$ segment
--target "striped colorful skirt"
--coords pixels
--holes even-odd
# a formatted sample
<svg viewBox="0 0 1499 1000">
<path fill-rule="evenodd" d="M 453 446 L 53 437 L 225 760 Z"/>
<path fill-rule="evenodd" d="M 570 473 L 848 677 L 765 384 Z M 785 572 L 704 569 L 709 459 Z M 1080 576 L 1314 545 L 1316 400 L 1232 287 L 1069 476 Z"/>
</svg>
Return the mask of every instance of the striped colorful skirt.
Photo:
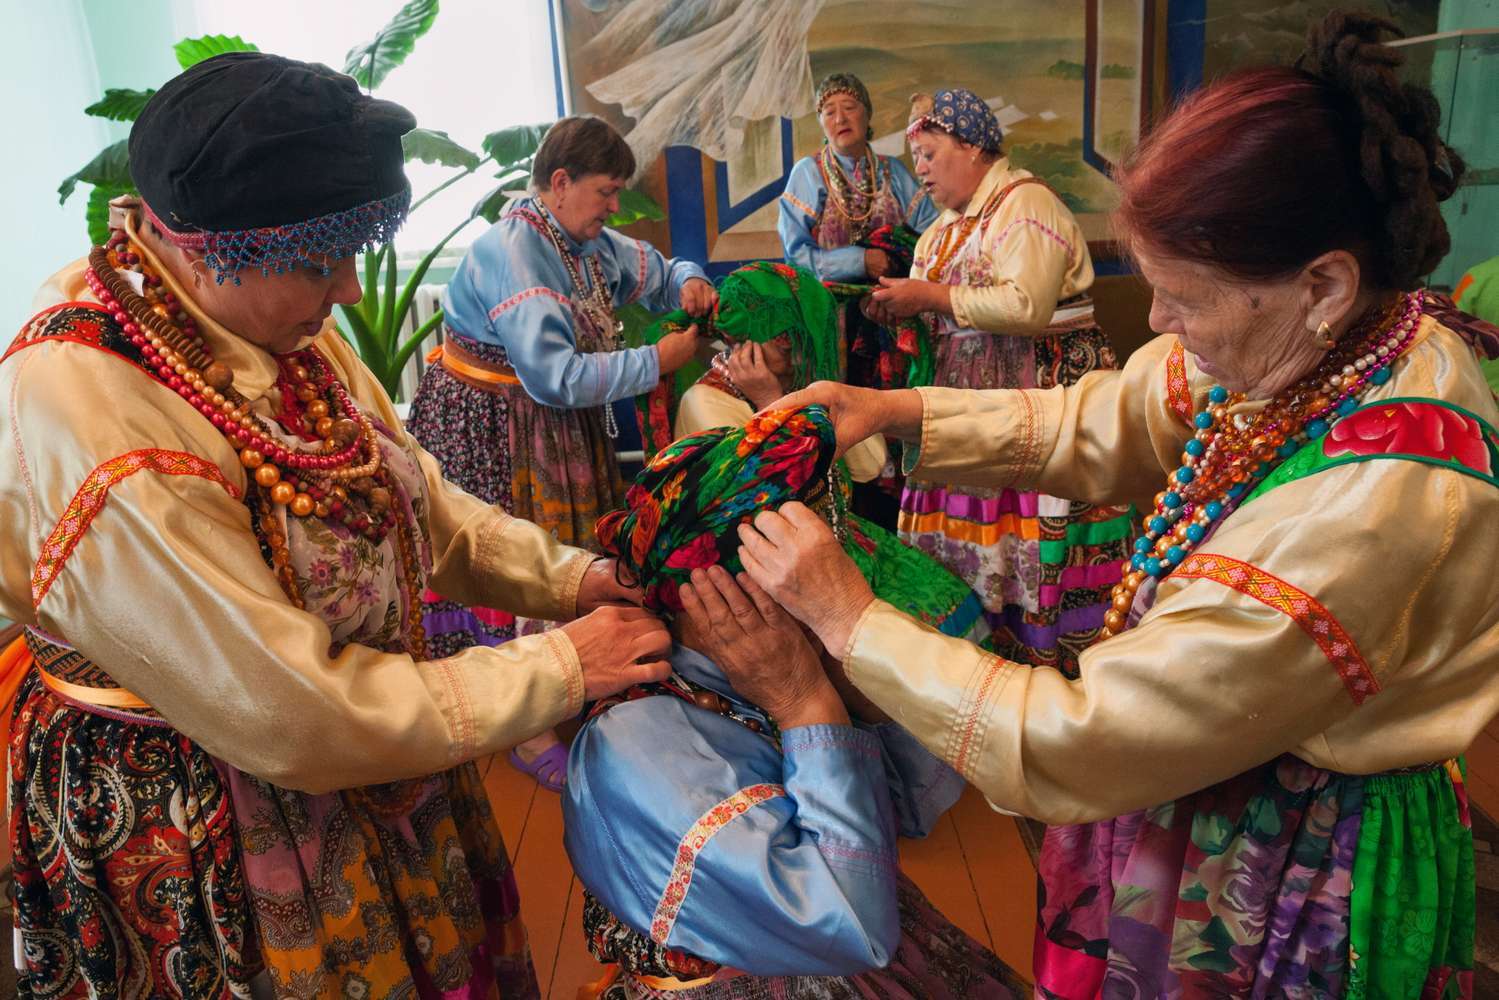
<svg viewBox="0 0 1499 1000">
<path fill-rule="evenodd" d="M 1267 997 L 1452 1000 L 1472 997 L 1475 925 L 1474 843 L 1460 760 L 1366 777 L 1333 773 L 1289 755 L 1168 804 L 1100 822 L 1048 828 L 1040 859 L 1040 908 L 1034 956 L 1038 997 L 1074 1000 L 1097 997 Z"/>
<path fill-rule="evenodd" d="M 907 483 L 901 499 L 900 538 L 932 556 L 976 590 L 992 630 L 995 651 L 1006 658 L 1030 665 L 1055 667 L 1070 677 L 1076 677 L 1078 656 L 1097 636 L 1123 563 L 1128 559 L 1136 525 L 1132 507 L 1100 507 L 1029 491 L 956 486 L 912 477 Z M 1118 367 L 1114 354 L 1100 328 L 1089 327 L 1032 338 L 967 331 L 938 337 L 935 385 L 967 389 L 1040 388 L 1072 384 L 1089 371 Z"/>
</svg>

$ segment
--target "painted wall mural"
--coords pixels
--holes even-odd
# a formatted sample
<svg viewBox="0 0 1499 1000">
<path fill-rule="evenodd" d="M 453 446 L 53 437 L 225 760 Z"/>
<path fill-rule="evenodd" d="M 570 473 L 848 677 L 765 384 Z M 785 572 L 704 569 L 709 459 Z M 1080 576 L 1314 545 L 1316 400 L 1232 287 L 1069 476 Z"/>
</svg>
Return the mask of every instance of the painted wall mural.
<svg viewBox="0 0 1499 1000">
<path fill-rule="evenodd" d="M 1005 130 L 1007 152 L 1015 163 L 1043 177 L 1075 211 L 1100 257 L 1109 256 L 1107 216 L 1116 198 L 1108 171 L 1133 145 L 1172 87 L 1190 86 L 1244 63 L 1287 60 L 1298 50 L 1308 22 L 1335 5 L 1330 2 L 1267 0 L 1175 0 L 1149 0 L 1080 0 L 1045 5 L 1026 0 L 661 0 L 560 0 L 559 38 L 568 71 L 564 82 L 576 111 L 597 113 L 621 129 L 641 160 L 640 184 L 668 208 L 669 220 L 640 234 L 723 273 L 742 260 L 781 255 L 775 232 L 776 202 L 791 165 L 823 142 L 812 104 L 813 81 L 832 71 L 852 71 L 864 80 L 874 101 L 874 146 L 880 153 L 908 157 L 903 133 L 912 92 L 967 86 L 989 101 Z M 1389 13 L 1412 35 L 1434 30 L 1439 0 L 1391 0 Z"/>
</svg>

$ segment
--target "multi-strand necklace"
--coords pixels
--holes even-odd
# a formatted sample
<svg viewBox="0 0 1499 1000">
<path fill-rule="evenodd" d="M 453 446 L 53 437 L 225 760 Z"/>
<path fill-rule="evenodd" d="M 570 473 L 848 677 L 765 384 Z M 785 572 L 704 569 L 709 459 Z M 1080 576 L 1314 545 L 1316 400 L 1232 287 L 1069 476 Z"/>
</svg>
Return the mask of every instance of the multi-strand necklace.
<svg viewBox="0 0 1499 1000">
<path fill-rule="evenodd" d="M 582 309 L 591 315 L 602 334 L 601 350 L 614 351 L 620 347 L 623 324 L 613 317 L 612 295 L 597 255 L 587 255 L 586 260 L 571 251 L 564 236 L 545 210 L 537 213 L 542 223 L 542 231 L 562 260 Z M 611 440 L 618 437 L 618 428 L 611 404 L 603 407 L 606 433 Z M 585 282 L 582 270 L 587 267 L 589 280 Z"/>
<path fill-rule="evenodd" d="M 869 220 L 877 209 L 877 197 L 880 191 L 878 161 L 872 148 L 866 145 L 864 156 L 865 171 L 862 179 L 851 178 L 843 168 L 831 144 L 825 144 L 819 154 L 819 166 L 832 203 L 838 212 L 848 221 L 856 226 Z M 861 202 L 864 206 L 861 210 L 854 207 Z"/>
<path fill-rule="evenodd" d="M 1392 366 L 1414 339 L 1425 296 L 1419 291 L 1401 296 L 1361 332 L 1356 329 L 1344 338 L 1345 344 L 1330 351 L 1312 374 L 1281 393 L 1254 414 L 1235 412 L 1245 397 L 1216 385 L 1209 390 L 1207 406 L 1193 417 L 1194 435 L 1185 442 L 1181 463 L 1168 477 L 1166 487 L 1155 499 L 1154 511 L 1144 519 L 1144 532 L 1113 591 L 1110 610 L 1106 611 L 1102 637 L 1109 637 L 1127 629 L 1136 594 L 1147 579 L 1159 579 L 1169 574 L 1209 534 L 1215 525 L 1278 465 L 1308 443 L 1325 436 L 1334 420 L 1352 413 L 1369 389 L 1389 381 Z"/>
<path fill-rule="evenodd" d="M 378 545 L 394 530 L 403 562 L 408 612 L 408 648 L 415 655 L 424 655 L 425 645 L 420 619 L 422 574 L 412 526 L 401 516 L 389 471 L 384 467 L 378 434 L 368 416 L 359 410 L 322 355 L 312 347 L 278 358 L 279 423 L 287 433 L 310 443 L 306 449 L 279 440 L 234 385 L 233 370 L 211 356 L 195 321 L 123 231 L 115 231 L 105 245 L 91 250 L 86 280 L 95 295 L 140 353 L 145 370 L 200 412 L 235 448 L 251 483 L 252 524 L 281 586 L 296 607 L 305 606 L 292 564 L 282 519 L 276 516 L 278 506 L 294 517 L 332 520 Z M 138 294 L 121 271 L 136 272 L 143 288 Z"/>
</svg>

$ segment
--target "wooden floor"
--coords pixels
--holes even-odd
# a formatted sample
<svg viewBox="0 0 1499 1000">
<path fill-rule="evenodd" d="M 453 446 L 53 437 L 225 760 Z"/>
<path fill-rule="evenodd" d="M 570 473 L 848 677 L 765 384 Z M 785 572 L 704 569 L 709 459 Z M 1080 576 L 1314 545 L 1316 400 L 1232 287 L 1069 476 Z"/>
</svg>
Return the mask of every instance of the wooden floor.
<svg viewBox="0 0 1499 1000">
<path fill-rule="evenodd" d="M 971 787 L 930 838 L 921 841 L 901 840 L 901 866 L 949 919 L 992 949 L 1012 967 L 1028 975 L 1034 920 L 1035 872 L 1017 820 L 994 813 Z M 559 795 L 542 790 L 499 757 L 481 764 L 485 785 L 516 867 L 524 916 L 543 996 L 555 1000 L 574 1000 L 578 988 L 597 979 L 603 971 L 587 952 L 581 928 L 581 891 L 562 846 L 562 824 Z M 1499 817 L 1499 720 L 1494 720 L 1468 753 L 1470 795 L 1488 815 Z"/>
</svg>

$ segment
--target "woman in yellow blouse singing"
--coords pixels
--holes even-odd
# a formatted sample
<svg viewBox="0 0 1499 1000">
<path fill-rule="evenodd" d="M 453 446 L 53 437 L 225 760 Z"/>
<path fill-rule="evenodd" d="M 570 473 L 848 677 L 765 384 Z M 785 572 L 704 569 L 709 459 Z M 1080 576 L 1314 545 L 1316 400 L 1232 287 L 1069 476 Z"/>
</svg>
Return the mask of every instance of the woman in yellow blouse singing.
<svg viewBox="0 0 1499 1000">
<path fill-rule="evenodd" d="M 1008 661 L 922 627 L 876 600 L 822 523 L 795 504 L 761 514 L 743 535 L 748 574 L 844 657 L 851 681 L 1003 808 L 1055 823 L 1043 847 L 1035 977 L 1042 996 L 1472 996 L 1475 905 L 1473 844 L 1459 756 L 1499 709 L 1499 431 L 1474 346 L 1499 354 L 1499 333 L 1420 289 L 1450 245 L 1438 204 L 1457 188 L 1465 164 L 1441 139 L 1438 105 L 1429 91 L 1397 82 L 1383 19 L 1335 13 L 1315 28 L 1298 68 L 1248 69 L 1203 89 L 1156 127 L 1121 171 L 1118 224 L 1155 292 L 1151 325 L 1163 333 L 1116 372 L 1096 372 L 1067 387 L 976 392 L 945 388 L 880 393 L 822 382 L 778 405 L 828 404 L 842 443 L 879 431 L 920 445 L 918 474 L 994 488 L 1016 485 L 1105 503 L 1160 491 L 1104 621 L 1107 638 L 1081 654 L 1080 677 Z M 795 685 L 779 664 L 730 679 L 751 700 L 760 684 Z"/>
<path fill-rule="evenodd" d="M 666 675 L 667 631 L 642 609 L 599 606 L 635 599 L 615 582 L 614 567 L 444 483 L 433 460 L 403 431 L 390 401 L 328 320 L 333 305 L 359 301 L 354 254 L 392 237 L 410 206 L 400 138 L 415 122 L 404 108 L 363 95 L 353 79 L 323 67 L 260 53 L 229 53 L 198 64 L 159 89 L 131 129 L 129 167 L 142 197 L 113 203 L 108 241 L 54 277 L 0 365 L 0 613 L 24 624 L 34 664 L 18 692 L 8 756 L 21 997 L 537 996 L 509 860 L 471 759 L 515 744 L 578 712 L 584 700 Z M 428 661 L 420 603 L 427 582 L 465 600 L 569 622 L 554 632 Z"/>
<path fill-rule="evenodd" d="M 1093 369 L 1117 367 L 1114 353 L 1096 323 L 1088 293 L 1095 276 L 1085 239 L 1067 206 L 1039 178 L 1012 166 L 1002 152 L 1001 129 L 990 108 L 971 91 L 957 89 L 917 99 L 908 133 L 918 178 L 944 211 L 917 242 L 910 278 L 882 278 L 867 310 L 886 326 L 896 319 L 924 313 L 936 340 L 935 385 L 965 389 L 1040 388 L 1072 384 Z M 1021 662 L 1051 665 L 1074 677 L 1079 653 L 1098 636 L 1108 604 L 1108 589 L 1128 555 L 1133 520 L 1128 506 L 1096 508 L 1035 489 L 983 486 L 917 472 L 905 481 L 899 523 L 901 539 L 937 558 L 979 593 L 999 653 Z"/>
</svg>

